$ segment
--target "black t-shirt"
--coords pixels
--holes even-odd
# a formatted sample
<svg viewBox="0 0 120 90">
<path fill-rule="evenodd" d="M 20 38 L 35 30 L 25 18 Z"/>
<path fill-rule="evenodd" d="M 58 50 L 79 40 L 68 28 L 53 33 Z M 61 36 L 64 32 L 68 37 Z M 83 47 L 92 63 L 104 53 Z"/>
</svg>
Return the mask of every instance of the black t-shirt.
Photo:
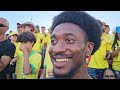
<svg viewBox="0 0 120 90">
<path fill-rule="evenodd" d="M 13 59 L 15 52 L 16 48 L 15 45 L 8 40 L 3 40 L 5 41 L 0 42 L 0 60 L 3 55 L 8 56 L 12 57 L 10 58 Z M 0 73 L 0 79 L 6 79 L 6 75 L 9 71 L 9 65 L 1 72 Z"/>
</svg>

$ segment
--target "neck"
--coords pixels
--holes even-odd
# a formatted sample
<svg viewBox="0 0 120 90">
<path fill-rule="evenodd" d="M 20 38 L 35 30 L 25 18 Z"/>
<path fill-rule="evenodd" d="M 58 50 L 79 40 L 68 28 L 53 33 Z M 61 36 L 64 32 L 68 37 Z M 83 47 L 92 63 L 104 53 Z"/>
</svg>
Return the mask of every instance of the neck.
<svg viewBox="0 0 120 90">
<path fill-rule="evenodd" d="M 15 43 L 17 41 L 12 41 L 10 42 Z"/>
<path fill-rule="evenodd" d="M 4 34 L 0 34 L 0 42 L 5 40 L 5 38 Z"/>
<path fill-rule="evenodd" d="M 72 78 L 73 79 L 92 79 L 92 77 L 88 74 L 87 69 L 86 63 L 84 63 L 79 69 L 76 73 Z"/>
<path fill-rule="evenodd" d="M 32 50 L 33 49 L 29 49 L 28 52 L 29 56 L 31 54 Z"/>
</svg>

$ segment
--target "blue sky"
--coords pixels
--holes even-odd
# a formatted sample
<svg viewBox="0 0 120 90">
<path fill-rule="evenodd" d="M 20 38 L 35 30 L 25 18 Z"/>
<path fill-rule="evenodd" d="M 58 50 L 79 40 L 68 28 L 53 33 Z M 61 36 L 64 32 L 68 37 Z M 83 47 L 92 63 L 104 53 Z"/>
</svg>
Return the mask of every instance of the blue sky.
<svg viewBox="0 0 120 90">
<path fill-rule="evenodd" d="M 52 18 L 61 12 L 63 11 L 0 11 L 0 17 L 6 18 L 9 22 L 10 24 L 10 28 L 7 32 L 8 34 L 10 30 L 15 31 L 16 31 L 16 23 L 22 23 L 26 22 L 31 21 L 31 17 L 32 17 L 32 21 L 35 25 L 44 26 L 48 29 L 51 26 Z M 88 13 L 97 19 L 98 19 L 105 22 L 109 25 L 110 25 L 111 30 L 115 29 L 115 27 L 120 25 L 120 11 L 85 11 Z"/>
</svg>

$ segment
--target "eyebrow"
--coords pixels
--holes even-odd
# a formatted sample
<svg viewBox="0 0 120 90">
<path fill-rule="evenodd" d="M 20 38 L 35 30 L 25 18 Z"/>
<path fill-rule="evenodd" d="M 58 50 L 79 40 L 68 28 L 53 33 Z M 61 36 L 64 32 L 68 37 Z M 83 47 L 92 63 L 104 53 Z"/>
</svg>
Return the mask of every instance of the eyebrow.
<svg viewBox="0 0 120 90">
<path fill-rule="evenodd" d="M 64 36 L 71 36 L 75 37 L 75 34 L 71 33 L 65 33 Z M 57 36 L 54 34 L 50 36 L 52 37 L 50 38 L 55 38 Z"/>
<path fill-rule="evenodd" d="M 71 36 L 75 37 L 75 34 L 71 33 L 67 33 L 63 35 L 67 36 Z"/>
</svg>

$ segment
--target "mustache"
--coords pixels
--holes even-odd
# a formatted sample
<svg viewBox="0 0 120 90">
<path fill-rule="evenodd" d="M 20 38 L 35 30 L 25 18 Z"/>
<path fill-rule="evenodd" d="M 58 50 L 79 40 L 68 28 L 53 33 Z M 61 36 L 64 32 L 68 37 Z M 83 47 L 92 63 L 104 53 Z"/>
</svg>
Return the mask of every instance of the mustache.
<svg viewBox="0 0 120 90">
<path fill-rule="evenodd" d="M 58 53 L 57 53 L 53 53 L 52 56 L 54 58 L 70 58 L 74 55 L 70 54 Z"/>
</svg>

